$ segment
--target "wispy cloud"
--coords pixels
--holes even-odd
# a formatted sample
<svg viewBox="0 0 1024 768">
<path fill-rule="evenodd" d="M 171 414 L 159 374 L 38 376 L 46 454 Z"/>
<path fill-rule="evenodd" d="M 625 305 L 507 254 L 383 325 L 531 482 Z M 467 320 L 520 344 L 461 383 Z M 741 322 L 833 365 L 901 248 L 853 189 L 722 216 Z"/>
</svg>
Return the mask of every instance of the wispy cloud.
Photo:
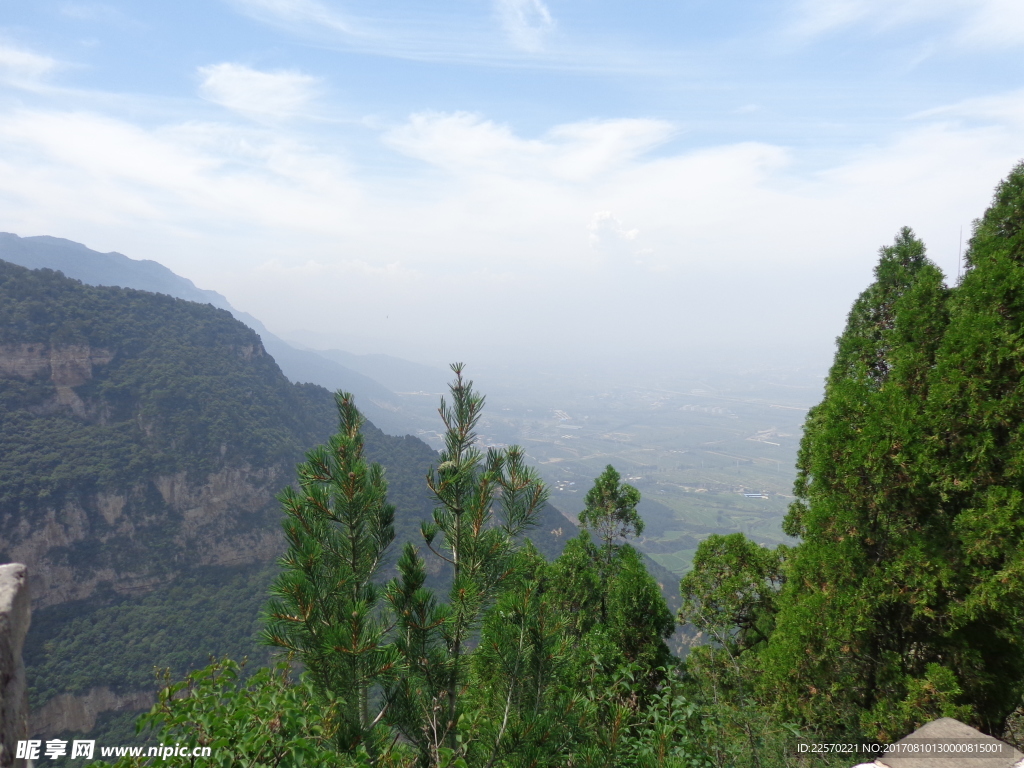
<svg viewBox="0 0 1024 768">
<path fill-rule="evenodd" d="M 296 25 L 306 25 L 310 24 L 344 34 L 357 36 L 361 34 L 351 20 L 324 4 L 315 0 L 229 0 L 229 2 L 243 13 L 265 21 L 280 22 Z"/>
<path fill-rule="evenodd" d="M 1016 0 L 799 0 L 796 4 L 796 16 L 793 31 L 802 36 L 815 36 L 858 25 L 881 31 L 927 22 L 947 22 L 947 29 L 942 35 L 956 44 L 973 47 L 990 45 L 1013 46 L 1024 44 L 1024 4 Z"/>
<path fill-rule="evenodd" d="M 674 125 L 664 121 L 644 119 L 592 120 L 556 126 L 537 139 L 517 137 L 510 127 L 496 123 L 476 114 L 463 112 L 447 113 L 426 112 L 412 115 L 407 123 L 391 130 L 384 136 L 387 143 L 403 153 L 454 173 L 494 173 L 512 176 L 551 176 L 572 181 L 586 181 L 621 166 L 667 140 L 675 131 Z"/>
<path fill-rule="evenodd" d="M 199 73 L 203 78 L 199 93 L 205 98 L 234 111 L 250 116 L 281 118 L 291 117 L 305 109 L 317 95 L 320 79 L 295 71 L 264 72 L 236 63 L 222 63 L 199 68 Z"/>
<path fill-rule="evenodd" d="M 39 86 L 42 81 L 59 67 L 59 62 L 54 58 L 0 42 L 0 82 L 14 87 L 34 89 Z"/>
<path fill-rule="evenodd" d="M 948 119 L 971 123 L 1003 123 L 1024 128 L 1024 89 L 1011 92 L 963 100 L 955 103 L 926 110 L 911 116 L 913 119 L 920 120 Z"/>
<path fill-rule="evenodd" d="M 849 154 L 826 171 L 808 172 L 799 151 L 756 141 L 677 149 L 665 144 L 676 128 L 667 122 L 638 119 L 571 122 L 531 136 L 474 113 L 420 113 L 379 136 L 402 173 L 373 179 L 342 162 L 334 139 L 296 138 L 288 124 L 269 129 L 238 122 L 138 126 L 126 119 L 56 108 L 0 111 L 0 205 L 4 228 L 23 234 L 53 234 L 163 262 L 208 288 L 215 288 L 277 330 L 322 326 L 361 337 L 364 332 L 389 336 L 375 350 L 409 355 L 417 349 L 456 359 L 508 335 L 508 317 L 495 311 L 496 297 L 525 297 L 516 335 L 558 353 L 570 338 L 573 354 L 600 353 L 611 333 L 632 346 L 644 343 L 643 327 L 662 354 L 674 354 L 714 324 L 716 333 L 756 341 L 774 335 L 835 337 L 852 296 L 869 278 L 876 251 L 902 225 L 911 224 L 949 265 L 955 264 L 957 229 L 982 211 L 995 183 L 1018 156 L 1020 130 L 1012 93 L 958 108 L 976 119 L 962 123 L 942 115 L 901 124 L 900 133 Z M 456 328 L 458 334 L 438 334 L 437 328 Z"/>
<path fill-rule="evenodd" d="M 959 36 L 963 42 L 979 46 L 991 44 L 1013 46 L 1024 44 L 1024 5 L 1016 0 L 983 0 L 983 2 L 968 4 L 972 10 L 967 23 Z"/>
<path fill-rule="evenodd" d="M 522 67 L 594 72 L 624 72 L 662 77 L 678 71 L 680 55 L 674 48 L 640 50 L 623 42 L 614 43 L 607 37 L 591 39 L 578 29 L 567 35 L 544 0 L 490 0 L 486 3 L 445 2 L 409 4 L 384 4 L 361 0 L 351 0 L 343 5 L 329 0 L 223 0 L 243 15 L 320 45 L 374 55 L 426 62 L 446 62 L 493 67 Z"/>
<path fill-rule="evenodd" d="M 515 47 L 528 52 L 536 52 L 543 48 L 546 39 L 555 28 L 555 22 L 548 8 L 542 0 L 495 0 L 496 11 L 509 40 Z"/>
</svg>

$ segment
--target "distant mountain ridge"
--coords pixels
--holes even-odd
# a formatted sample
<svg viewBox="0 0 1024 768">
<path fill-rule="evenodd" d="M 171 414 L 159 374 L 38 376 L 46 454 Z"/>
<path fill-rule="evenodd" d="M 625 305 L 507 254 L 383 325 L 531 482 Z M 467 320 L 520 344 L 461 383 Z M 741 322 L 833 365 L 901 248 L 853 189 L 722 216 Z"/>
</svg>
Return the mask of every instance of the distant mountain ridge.
<svg viewBox="0 0 1024 768">
<path fill-rule="evenodd" d="M 408 371 L 413 370 L 432 372 L 429 368 L 382 355 L 363 356 L 337 351 L 324 355 L 311 350 L 297 348 L 272 333 L 255 317 L 235 309 L 221 293 L 198 288 L 191 280 L 180 276 L 156 261 L 132 259 L 118 252 L 101 253 L 71 240 L 49 236 L 21 237 L 12 233 L 0 233 L 0 259 L 30 269 L 49 268 L 89 285 L 123 287 L 163 294 L 224 309 L 260 335 L 264 347 L 291 381 L 317 384 L 331 390 L 345 389 L 355 395 L 361 411 L 385 433 L 398 435 L 416 432 L 422 425 L 422 417 L 403 408 L 400 398 L 386 386 L 357 368 L 362 364 L 386 373 L 389 369 L 385 359 L 391 361 L 391 367 L 403 370 L 406 382 L 411 380 Z M 442 385 L 445 374 L 438 372 Z"/>
<path fill-rule="evenodd" d="M 267 649 L 259 644 L 259 613 L 284 545 L 276 494 L 295 479 L 295 465 L 305 450 L 325 441 L 338 425 L 332 394 L 318 385 L 289 383 L 254 331 L 216 307 L 141 290 L 91 286 L 48 269 L 32 270 L 0 260 L 0 561 L 28 564 L 34 611 L 26 649 L 33 731 L 48 737 L 125 726 L 118 738 L 131 739 L 131 711 L 152 703 L 154 665 L 172 667 L 177 675 L 202 664 L 212 654 L 265 660 Z M 435 506 L 424 481 L 438 454 L 415 436 L 388 436 L 368 422 L 363 429 L 367 458 L 385 466 L 389 501 L 396 505 L 395 541 L 381 576 L 390 578 L 402 541 L 422 542 L 420 526 Z M 530 537 L 547 557 L 555 557 L 576 528 L 554 508 L 547 505 Z M 428 566 L 428 587 L 450 578 L 444 565 L 433 559 Z"/>
<path fill-rule="evenodd" d="M 448 372 L 422 365 L 383 354 L 357 354 L 335 349 L 316 351 L 320 356 L 362 373 L 379 382 L 396 393 L 447 393 Z"/>
<path fill-rule="evenodd" d="M 226 298 L 217 292 L 198 288 L 192 281 L 178 275 L 156 261 L 132 259 L 117 252 L 102 253 L 90 249 L 84 245 L 70 240 L 49 236 L 20 237 L 12 233 L 0 232 L 0 259 L 31 269 L 46 268 L 61 271 L 67 276 L 91 285 L 118 286 L 165 294 L 234 312 Z"/>
</svg>

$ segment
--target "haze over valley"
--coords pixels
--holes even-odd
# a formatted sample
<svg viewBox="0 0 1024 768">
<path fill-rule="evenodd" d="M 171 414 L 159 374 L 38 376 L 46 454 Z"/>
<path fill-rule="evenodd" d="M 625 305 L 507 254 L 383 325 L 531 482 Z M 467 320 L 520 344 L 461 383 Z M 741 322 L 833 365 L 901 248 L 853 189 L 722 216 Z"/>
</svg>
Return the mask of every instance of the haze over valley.
<svg viewBox="0 0 1024 768">
<path fill-rule="evenodd" d="M 795 478 L 795 458 L 806 410 L 820 398 L 823 370 L 786 363 L 743 366 L 744 360 L 666 359 L 658 367 L 623 365 L 601 359 L 573 366 L 548 361 L 522 367 L 468 363 L 467 371 L 488 400 L 479 433 L 481 446 L 521 445 L 551 488 L 553 504 L 573 520 L 582 507 L 582 495 L 607 464 L 612 464 L 644 494 L 640 510 L 648 526 L 636 546 L 679 577 L 687 570 L 698 542 L 712 533 L 741 532 L 770 547 L 787 539 L 780 529 Z M 86 282 L 158 290 L 224 307 L 261 334 L 265 344 L 293 382 L 311 381 L 331 389 L 343 388 L 356 392 L 358 406 L 388 434 L 414 434 L 436 450 L 443 445 L 437 406 L 452 376 L 443 364 L 426 365 L 386 355 L 310 349 L 294 336 L 291 345 L 270 333 L 257 318 L 235 311 L 222 295 L 196 288 L 192 282 L 152 262 L 142 262 L 117 254 L 100 254 L 82 245 L 53 238 L 26 238 L 0 233 L 0 257 L 24 266 L 58 268 Z"/>
</svg>

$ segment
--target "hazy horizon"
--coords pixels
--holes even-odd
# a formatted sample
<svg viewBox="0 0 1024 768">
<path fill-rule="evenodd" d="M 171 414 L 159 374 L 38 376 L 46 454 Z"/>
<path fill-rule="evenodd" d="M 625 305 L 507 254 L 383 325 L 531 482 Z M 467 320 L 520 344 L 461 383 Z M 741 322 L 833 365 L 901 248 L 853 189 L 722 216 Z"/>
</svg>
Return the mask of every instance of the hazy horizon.
<svg viewBox="0 0 1024 768">
<path fill-rule="evenodd" d="M 390 354 L 436 365 L 455 360 L 520 370 L 531 365 L 679 370 L 699 365 L 807 365 L 825 370 L 852 300 L 869 282 L 878 251 L 904 225 L 913 227 L 952 283 L 959 253 L 998 182 L 1021 156 L 1024 101 L 1019 50 L 1024 43 L 1024 6 L 998 1 L 853 0 L 648 4 L 641 8 L 566 0 L 483 0 L 380 6 L 360 0 L 232 0 L 162 4 L 47 0 L 5 6 L 0 35 L 0 231 L 68 238 L 98 250 L 158 261 L 262 320 L 273 333 L 317 347 Z"/>
</svg>

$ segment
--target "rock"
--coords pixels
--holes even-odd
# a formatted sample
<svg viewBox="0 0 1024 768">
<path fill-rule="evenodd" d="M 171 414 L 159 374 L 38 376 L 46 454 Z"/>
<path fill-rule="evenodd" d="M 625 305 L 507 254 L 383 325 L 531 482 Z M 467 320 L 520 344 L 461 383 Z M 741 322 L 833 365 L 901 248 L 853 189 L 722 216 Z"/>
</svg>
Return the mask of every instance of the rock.
<svg viewBox="0 0 1024 768">
<path fill-rule="evenodd" d="M 0 768 L 16 767 L 21 768 L 25 765 L 25 760 L 15 758 L 17 742 L 28 738 L 28 703 L 26 678 L 22 655 L 23 645 L 30 621 L 30 604 L 27 569 L 25 565 L 15 563 L 0 566 Z"/>
<path fill-rule="evenodd" d="M 93 729 L 100 714 L 108 712 L 138 711 L 148 709 L 155 702 L 155 694 L 151 691 L 143 691 L 118 694 L 105 686 L 92 688 L 85 695 L 60 694 L 32 713 L 30 720 L 30 730 L 34 738 L 45 737 L 69 731 L 87 733 Z"/>
<path fill-rule="evenodd" d="M 1024 768 L 1024 754 L 1002 742 L 952 718 L 941 718 L 925 725 L 896 743 L 896 748 L 888 751 L 872 765 L 882 768 Z M 941 750 L 956 745 L 972 746 L 974 751 Z"/>
</svg>

